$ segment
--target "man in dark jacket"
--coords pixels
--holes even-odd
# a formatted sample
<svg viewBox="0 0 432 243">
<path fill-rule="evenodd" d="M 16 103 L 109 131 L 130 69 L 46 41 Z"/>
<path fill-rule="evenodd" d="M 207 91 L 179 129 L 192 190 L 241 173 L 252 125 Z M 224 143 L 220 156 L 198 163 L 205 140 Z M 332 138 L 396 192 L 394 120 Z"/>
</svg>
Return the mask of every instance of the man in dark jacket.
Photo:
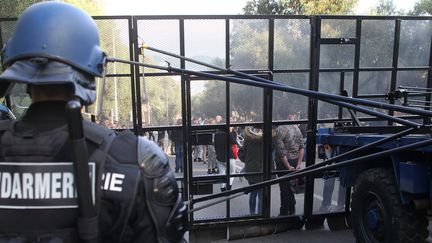
<svg viewBox="0 0 432 243">
<path fill-rule="evenodd" d="M 183 172 L 183 132 L 181 129 L 177 129 L 170 132 L 170 137 L 173 143 L 174 143 L 175 161 L 175 171 L 176 173 L 181 172 Z M 176 125 L 182 125 L 182 120 L 181 118 L 177 120 Z"/>
<path fill-rule="evenodd" d="M 82 242 L 178 242 L 182 241 L 185 228 L 185 208 L 180 198 L 174 175 L 170 170 L 167 157 L 154 143 L 128 132 L 119 134 L 94 123 L 82 121 L 89 157 L 90 184 L 93 204 L 98 213 L 96 217 L 82 218 L 77 197 L 73 162 L 65 105 L 73 99 L 86 106 L 95 102 L 95 76 L 103 77 L 106 55 L 99 47 L 99 37 L 96 25 L 92 18 L 80 9 L 68 4 L 50 1 L 34 4 L 24 11 L 17 22 L 15 31 L 3 49 L 2 59 L 5 70 L 0 76 L 0 97 L 6 96 L 15 83 L 27 84 L 32 103 L 22 119 L 18 121 L 0 121 L 0 162 L 1 188 L 6 188 L 0 199 L 0 218 L 5 219 L 0 221 L 0 242 Z"/>
</svg>

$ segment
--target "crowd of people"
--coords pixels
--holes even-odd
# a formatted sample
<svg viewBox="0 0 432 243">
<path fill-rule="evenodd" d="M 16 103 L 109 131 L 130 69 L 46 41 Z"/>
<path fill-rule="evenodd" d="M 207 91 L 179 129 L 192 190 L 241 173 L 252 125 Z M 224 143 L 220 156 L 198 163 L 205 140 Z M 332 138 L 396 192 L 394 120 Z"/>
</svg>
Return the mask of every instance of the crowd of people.
<svg viewBox="0 0 432 243">
<path fill-rule="evenodd" d="M 260 126 L 230 127 L 228 137 L 225 129 L 217 129 L 211 135 L 211 141 L 206 141 L 205 144 L 196 144 L 192 145 L 192 163 L 202 163 L 207 165 L 207 174 L 211 175 L 213 174 L 226 175 L 229 167 L 229 175 L 240 173 L 236 167 L 236 162 L 240 161 L 244 162 L 244 167 L 240 172 L 245 173 L 244 177 L 250 185 L 263 181 L 264 179 L 262 174 L 266 161 L 263 157 L 263 128 Z M 303 161 L 305 139 L 298 125 L 282 125 L 273 127 L 271 136 L 272 138 L 272 157 L 271 166 L 278 176 L 282 176 L 293 171 L 300 169 Z M 184 171 L 185 162 L 184 164 L 183 132 L 180 128 L 166 132 L 152 133 L 156 135 L 155 141 L 163 150 L 175 156 L 175 172 L 180 173 Z M 295 213 L 295 206 L 296 202 L 294 196 L 293 181 L 281 181 L 279 184 L 281 201 L 279 215 L 291 215 Z M 250 214 L 256 215 L 262 213 L 263 198 L 263 188 L 249 193 L 249 204 Z M 222 116 L 218 115 L 214 117 L 206 119 L 197 116 L 192 119 L 193 125 L 211 125 L 220 124 L 223 120 Z M 220 186 L 221 191 L 231 190 L 235 177 L 231 176 L 224 182 Z M 282 114 L 286 114 L 280 119 L 297 120 L 296 113 L 285 107 Z M 174 125 L 182 126 L 182 119 L 178 119 Z"/>
</svg>

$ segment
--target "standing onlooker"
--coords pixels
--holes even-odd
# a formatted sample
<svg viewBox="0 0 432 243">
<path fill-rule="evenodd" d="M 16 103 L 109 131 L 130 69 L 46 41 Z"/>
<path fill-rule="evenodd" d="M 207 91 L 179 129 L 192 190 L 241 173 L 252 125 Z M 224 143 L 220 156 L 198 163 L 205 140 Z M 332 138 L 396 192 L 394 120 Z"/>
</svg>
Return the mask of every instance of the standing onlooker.
<svg viewBox="0 0 432 243">
<path fill-rule="evenodd" d="M 244 130 L 244 143 L 239 152 L 239 159 L 245 163 L 244 172 L 248 173 L 253 172 L 262 172 L 263 165 L 263 130 L 259 127 L 253 127 L 247 126 Z M 263 202 L 262 198 L 263 188 L 249 192 L 249 206 L 250 214 L 261 214 Z M 263 179 L 261 175 L 246 175 L 244 176 L 250 185 L 257 183 L 262 181 Z M 256 211 L 257 200 L 258 198 L 258 211 Z"/>
<path fill-rule="evenodd" d="M 185 171 L 183 169 L 183 131 L 180 129 L 176 129 L 172 131 L 170 135 L 171 139 L 174 144 L 175 160 L 175 171 L 176 173 Z M 182 125 L 182 120 L 183 119 L 179 118 L 176 123 L 176 125 Z"/>
<path fill-rule="evenodd" d="M 244 130 L 244 142 L 243 146 L 239 149 L 239 159 L 245 163 L 244 172 L 248 173 L 255 172 L 262 172 L 263 168 L 263 143 L 263 130 L 261 126 L 247 126 Z M 263 206 L 263 189 L 258 189 L 249 193 L 249 204 L 250 214 L 261 214 Z M 248 181 L 249 185 L 252 185 L 263 181 L 262 175 L 245 175 L 246 180 Z M 276 131 L 272 129 L 272 137 L 275 137 Z M 258 210 L 256 211 L 257 200 L 258 198 Z"/>
<path fill-rule="evenodd" d="M 203 157 L 203 146 L 198 144 L 193 146 L 193 152 L 194 162 L 204 162 Z M 192 121 L 193 124 L 196 125 L 202 125 L 202 118 L 200 117 L 195 117 Z"/>
<path fill-rule="evenodd" d="M 282 125 L 277 128 L 276 149 L 276 165 L 278 170 L 285 170 L 292 171 L 300 169 L 301 164 L 304 153 L 304 145 L 302 139 L 302 135 L 300 130 L 297 125 Z M 279 182 L 280 190 L 281 205 L 280 208 L 280 215 L 290 215 L 295 213 L 295 205 L 296 203 L 295 198 L 290 186 L 290 182 L 287 180 Z M 288 119 L 292 120 L 295 115 L 294 113 L 288 111 Z M 287 172 L 281 172 L 277 175 L 282 176 L 288 173 Z"/>
<path fill-rule="evenodd" d="M 221 131 L 215 132 L 214 143 L 216 152 L 216 156 L 220 173 L 225 175 L 227 164 L 227 150 L 226 137 L 226 133 Z M 229 170 L 230 174 L 234 174 L 235 172 L 236 161 L 234 155 L 232 148 L 232 144 L 237 144 L 237 134 L 232 132 L 231 133 L 232 129 L 230 127 L 229 140 L 229 149 L 228 153 L 229 163 Z M 234 180 L 234 177 L 230 177 L 228 187 L 225 182 L 221 184 L 221 191 L 230 190 Z"/>
<path fill-rule="evenodd" d="M 208 144 L 207 147 L 208 158 L 207 163 L 208 170 L 207 173 L 209 174 L 218 173 L 219 171 L 217 166 L 216 153 L 214 145 L 214 133 L 212 136 L 212 144 Z M 209 124 L 215 124 L 215 120 L 214 119 L 210 119 L 209 122 Z"/>
</svg>

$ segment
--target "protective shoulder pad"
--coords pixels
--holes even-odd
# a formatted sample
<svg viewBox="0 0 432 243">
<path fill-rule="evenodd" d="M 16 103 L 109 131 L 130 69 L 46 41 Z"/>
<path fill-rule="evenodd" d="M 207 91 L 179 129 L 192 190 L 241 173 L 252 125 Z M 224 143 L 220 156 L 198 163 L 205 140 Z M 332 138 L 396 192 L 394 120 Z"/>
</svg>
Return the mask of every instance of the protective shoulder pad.
<svg viewBox="0 0 432 243">
<path fill-rule="evenodd" d="M 140 136 L 138 138 L 138 150 L 137 148 L 138 156 L 138 161 L 140 166 L 146 177 L 153 178 L 160 177 L 166 174 L 170 170 L 169 168 L 168 157 L 162 151 L 154 142 L 150 141 L 144 137 Z"/>
<path fill-rule="evenodd" d="M 106 144 L 107 139 L 112 136 L 115 136 L 115 132 L 113 130 L 109 129 L 106 128 L 92 122 L 85 120 L 83 120 L 83 125 L 84 133 L 86 137 L 86 139 L 91 141 L 99 146 L 103 144 L 105 142 Z"/>
<path fill-rule="evenodd" d="M 138 160 L 143 176 L 143 180 L 145 188 L 147 206 L 153 222 L 156 227 L 156 234 L 159 242 L 179 242 L 184 234 L 187 217 L 186 209 L 180 197 L 178 188 L 174 173 L 170 170 L 168 158 L 156 144 L 143 137 L 138 137 Z"/>
</svg>

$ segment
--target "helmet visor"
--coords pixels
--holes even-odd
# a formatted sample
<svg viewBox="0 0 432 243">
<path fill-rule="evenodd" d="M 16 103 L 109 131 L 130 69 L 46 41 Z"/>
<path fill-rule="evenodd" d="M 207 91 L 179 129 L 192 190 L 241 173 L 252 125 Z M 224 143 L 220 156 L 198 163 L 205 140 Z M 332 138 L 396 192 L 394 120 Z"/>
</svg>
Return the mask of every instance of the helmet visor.
<svg viewBox="0 0 432 243">
<path fill-rule="evenodd" d="M 5 83 L 9 84 L 14 82 L 35 85 L 67 84 L 72 84 L 74 88 L 74 94 L 81 99 L 84 105 L 89 105 L 93 103 L 96 97 L 95 86 L 95 81 L 93 76 L 87 75 L 68 65 L 61 62 L 49 60 L 45 58 L 32 58 L 34 59 L 29 59 L 17 61 L 5 70 L 0 76 L 0 89 Z M 1 95 L 7 95 L 7 90 L 0 90 Z"/>
</svg>

